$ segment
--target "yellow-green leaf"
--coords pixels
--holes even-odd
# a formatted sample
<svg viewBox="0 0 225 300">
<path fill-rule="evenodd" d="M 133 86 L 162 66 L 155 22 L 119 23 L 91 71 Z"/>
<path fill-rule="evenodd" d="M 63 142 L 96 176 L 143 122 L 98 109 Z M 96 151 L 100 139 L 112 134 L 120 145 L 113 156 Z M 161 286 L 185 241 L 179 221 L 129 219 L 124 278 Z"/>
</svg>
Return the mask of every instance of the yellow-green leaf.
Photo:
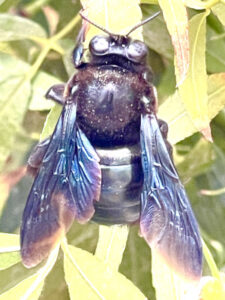
<svg viewBox="0 0 225 300">
<path fill-rule="evenodd" d="M 202 132 L 205 137 L 209 140 L 211 140 L 211 136 L 209 124 L 208 108 L 207 101 L 207 83 L 206 64 L 205 60 L 206 28 L 206 18 L 209 14 L 209 10 L 193 17 L 190 22 L 189 30 L 190 36 L 190 65 L 187 76 L 183 83 L 179 87 L 179 91 L 183 102 L 190 116 L 192 121 L 197 129 Z"/>
<path fill-rule="evenodd" d="M 26 18 L 13 15 L 5 14 L 0 14 L 0 41 L 7 41 L 18 40 L 27 38 L 38 37 L 46 37 L 46 33 L 42 27 L 37 23 L 33 21 Z"/>
<path fill-rule="evenodd" d="M 0 233 L 0 252 L 7 252 L 14 251 L 18 251 L 20 246 L 20 242 L 19 235 L 16 234 Z"/>
<path fill-rule="evenodd" d="M 146 299 L 144 295 L 126 277 L 112 269 L 90 253 L 86 251 L 68 245 L 65 243 L 63 244 L 65 277 L 68 287 L 69 287 L 70 299 L 74 299 L 85 300 L 89 299 L 94 300 L 105 299 L 112 299 L 116 300 L 127 299 L 132 300 Z"/>
<path fill-rule="evenodd" d="M 219 73 L 217 74 L 213 74 L 209 76 L 208 83 L 208 107 L 209 115 L 210 119 L 214 118 L 217 114 L 225 105 L 225 73 Z"/>
<path fill-rule="evenodd" d="M 209 1 L 193 0 L 184 0 L 185 5 L 191 8 L 197 9 L 198 10 L 202 10 L 207 8 L 208 7 L 207 2 L 209 2 Z"/>
<path fill-rule="evenodd" d="M 105 264 L 109 265 L 112 269 L 117 270 L 118 270 L 120 264 L 122 260 L 124 250 L 125 250 L 128 235 L 129 231 L 127 226 L 116 225 L 112 226 L 105 226 L 101 225 L 99 228 L 99 237 L 97 246 L 95 254 L 95 256 L 101 259 Z"/>
<path fill-rule="evenodd" d="M 0 300 L 13 300 L 17 299 L 30 300 L 34 300 L 38 299 L 40 295 L 43 288 L 45 279 L 46 277 L 53 267 L 57 258 L 58 252 L 59 247 L 56 247 L 52 252 L 47 261 L 45 265 L 34 274 L 28 277 L 19 283 L 15 286 L 0 295 Z"/>
<path fill-rule="evenodd" d="M 34 78 L 32 86 L 32 98 L 29 105 L 29 109 L 34 111 L 39 110 L 39 111 L 52 109 L 51 108 L 54 106 L 54 102 L 46 99 L 45 95 L 48 90 L 52 85 L 61 83 L 62 82 L 55 77 L 44 72 L 41 71 L 37 73 L 37 74 Z"/>
<path fill-rule="evenodd" d="M 187 73 L 189 65 L 189 50 L 188 27 L 188 21 L 186 9 L 184 5 L 183 1 L 177 0 L 159 0 L 159 4 L 162 9 L 164 18 L 166 22 L 168 30 L 171 36 L 175 54 L 175 61 L 177 80 L 178 85 L 183 81 Z"/>
<path fill-rule="evenodd" d="M 5 252 L 7 253 L 0 253 L 0 270 L 2 270 L 6 269 L 19 262 L 20 261 L 21 261 L 20 253 L 18 252 L 7 252 L 9 253 Z"/>
<path fill-rule="evenodd" d="M 19 239 L 19 235 L 13 234 L 4 233 L 0 233 L 0 270 L 6 269 L 15 264 L 21 260 L 19 251 L 20 247 Z"/>
<path fill-rule="evenodd" d="M 21 124 L 27 108 L 28 103 L 31 90 L 30 82 L 24 80 L 24 77 L 16 77 L 18 78 L 13 78 L 4 83 L 0 84 L 0 90 L 5 90 L 5 95 L 3 95 L 4 99 L 1 101 L 0 110 L 0 169 L 2 169 L 6 160 L 9 155 L 14 144 L 15 138 L 20 129 Z M 6 91 L 8 87 L 8 92 Z"/>
<path fill-rule="evenodd" d="M 40 140 L 44 140 L 44 139 L 49 137 L 53 132 L 57 121 L 60 115 L 62 110 L 62 106 L 56 104 L 51 110 L 46 119 L 43 130 L 41 134 L 41 136 Z"/>
<path fill-rule="evenodd" d="M 197 129 L 194 125 L 183 104 L 177 91 L 172 96 L 168 97 L 159 108 L 158 115 L 159 117 L 167 122 L 169 126 L 168 140 L 173 144 L 174 144 L 195 133 Z M 219 112 L 225 105 L 225 73 L 221 73 L 208 76 L 207 82 L 208 88 L 208 96 L 207 103 L 208 107 L 209 119 L 210 120 L 216 116 Z"/>
<path fill-rule="evenodd" d="M 203 280 L 206 282 L 203 282 L 203 286 L 201 291 L 200 298 L 202 300 L 224 300 L 225 298 L 225 275 L 224 273 L 220 273 L 220 280 L 214 277 L 203 277 Z"/>
<path fill-rule="evenodd" d="M 25 73 L 27 70 L 27 64 L 25 64 L 13 57 L 4 53 L 0 53 L 0 171 L 4 165 L 5 161 L 9 155 L 13 146 L 16 135 L 20 130 L 21 125 L 28 105 L 31 89 L 30 81 L 25 79 Z"/>
<path fill-rule="evenodd" d="M 81 4 L 85 10 L 84 13 L 89 19 L 102 26 L 111 32 L 117 34 L 125 34 L 135 25 L 141 21 L 142 15 L 141 10 L 139 6 L 140 0 L 115 0 L 111 1 L 103 0 L 81 0 Z M 98 34 L 102 34 L 103 32 L 93 26 L 90 26 L 90 29 L 87 34 L 85 43 L 86 47 L 92 37 Z M 131 36 L 136 39 L 142 40 L 142 27 L 134 31 Z"/>
<path fill-rule="evenodd" d="M 225 3 L 219 2 L 221 3 L 218 3 L 212 7 L 212 10 L 213 12 L 218 18 L 223 25 L 224 27 L 225 25 Z"/>
</svg>

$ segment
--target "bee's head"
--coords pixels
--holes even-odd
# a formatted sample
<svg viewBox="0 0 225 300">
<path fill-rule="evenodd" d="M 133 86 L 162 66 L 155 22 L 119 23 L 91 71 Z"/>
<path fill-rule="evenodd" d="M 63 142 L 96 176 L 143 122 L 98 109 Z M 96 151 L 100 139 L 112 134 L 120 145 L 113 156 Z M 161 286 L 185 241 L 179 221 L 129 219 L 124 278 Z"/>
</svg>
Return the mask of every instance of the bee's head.
<svg viewBox="0 0 225 300">
<path fill-rule="evenodd" d="M 91 62 L 99 64 L 129 65 L 133 63 L 136 64 L 142 65 L 146 64 L 146 60 L 148 51 L 147 46 L 142 41 L 130 39 L 129 35 L 138 28 L 148 22 L 160 14 L 158 12 L 150 17 L 134 26 L 128 33 L 124 35 L 120 35 L 114 34 L 110 32 L 106 29 L 90 20 L 81 12 L 80 14 L 83 19 L 89 23 L 93 25 L 105 33 L 107 35 L 98 35 L 92 38 L 89 44 L 89 49 L 91 56 Z M 80 66 L 81 60 L 84 50 L 81 42 L 79 42 L 75 49 L 73 54 L 73 58 L 75 66 Z M 80 41 L 84 41 L 86 27 L 84 26 L 78 39 Z"/>
<path fill-rule="evenodd" d="M 90 41 L 89 48 L 91 54 L 93 58 L 105 57 L 114 56 L 114 57 L 118 56 L 123 57 L 128 60 L 135 63 L 145 63 L 148 51 L 147 47 L 142 41 L 136 40 L 132 40 L 129 36 L 111 35 L 97 35 Z"/>
</svg>

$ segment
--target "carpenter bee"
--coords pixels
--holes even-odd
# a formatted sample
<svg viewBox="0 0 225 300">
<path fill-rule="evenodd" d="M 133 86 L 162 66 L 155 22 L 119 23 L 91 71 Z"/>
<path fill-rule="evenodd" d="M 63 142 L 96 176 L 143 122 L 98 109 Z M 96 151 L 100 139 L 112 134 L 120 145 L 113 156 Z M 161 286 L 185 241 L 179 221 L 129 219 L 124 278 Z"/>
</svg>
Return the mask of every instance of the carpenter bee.
<svg viewBox="0 0 225 300">
<path fill-rule="evenodd" d="M 140 232 L 150 246 L 156 249 L 166 262 L 178 273 L 196 280 L 201 276 L 202 264 L 202 249 L 198 226 L 187 197 L 172 160 L 171 147 L 167 141 L 167 124 L 157 119 L 156 112 L 156 93 L 149 76 L 150 72 L 147 62 L 148 47 L 140 40 L 132 40 L 129 36 L 136 26 L 126 35 L 115 35 L 95 24 L 83 16 L 89 22 L 103 30 L 106 34 L 93 37 L 89 45 L 90 58 L 88 62 L 82 61 L 83 52 L 82 43 L 78 44 L 73 53 L 74 64 L 77 71 L 67 84 L 56 85 L 50 88 L 46 96 L 64 106 L 52 136 L 38 144 L 33 151 L 28 162 L 28 169 L 36 176 L 29 195 L 23 215 L 21 231 L 21 253 L 23 262 L 26 267 L 35 266 L 48 256 L 53 247 L 69 229 L 74 219 L 83 224 L 90 220 L 102 224 L 140 224 Z"/>
</svg>

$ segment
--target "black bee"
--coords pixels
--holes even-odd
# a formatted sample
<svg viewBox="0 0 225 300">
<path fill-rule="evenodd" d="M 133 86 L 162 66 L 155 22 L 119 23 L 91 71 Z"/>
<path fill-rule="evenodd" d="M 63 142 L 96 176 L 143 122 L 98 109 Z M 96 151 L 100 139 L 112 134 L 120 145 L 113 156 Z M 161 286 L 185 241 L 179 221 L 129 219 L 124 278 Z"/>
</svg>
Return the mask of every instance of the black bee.
<svg viewBox="0 0 225 300">
<path fill-rule="evenodd" d="M 82 61 L 83 49 L 81 43 L 76 47 L 73 56 L 77 73 L 64 85 L 55 85 L 47 92 L 47 97 L 63 105 L 63 109 L 52 136 L 36 146 L 28 161 L 30 171 L 36 176 L 24 210 L 21 231 L 21 252 L 24 265 L 28 267 L 35 266 L 48 256 L 52 248 L 69 229 L 75 218 L 79 223 L 85 223 L 91 220 L 103 224 L 140 224 L 140 232 L 150 246 L 155 248 L 167 263 L 180 274 L 192 279 L 197 279 L 201 276 L 202 264 L 202 249 L 198 226 L 187 197 L 171 158 L 171 148 L 167 140 L 167 124 L 156 117 L 156 95 L 150 79 L 150 71 L 146 62 L 148 50 L 145 44 L 138 40 L 132 40 L 128 34 L 138 27 L 136 25 L 126 36 L 112 34 L 101 28 L 107 35 L 94 37 L 89 43 L 90 59 L 86 63 Z"/>
</svg>

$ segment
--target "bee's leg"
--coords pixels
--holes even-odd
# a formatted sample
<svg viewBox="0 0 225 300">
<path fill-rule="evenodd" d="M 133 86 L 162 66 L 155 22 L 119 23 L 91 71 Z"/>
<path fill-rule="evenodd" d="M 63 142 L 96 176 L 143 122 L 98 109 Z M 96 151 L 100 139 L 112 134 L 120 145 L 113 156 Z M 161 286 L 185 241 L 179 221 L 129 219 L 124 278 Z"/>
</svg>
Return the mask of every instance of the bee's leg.
<svg viewBox="0 0 225 300">
<path fill-rule="evenodd" d="M 35 177 L 37 174 L 42 163 L 42 161 L 49 145 L 50 139 L 50 137 L 40 142 L 35 146 L 30 155 L 28 160 L 27 171 L 29 174 Z"/>
<path fill-rule="evenodd" d="M 64 105 L 65 101 L 64 93 L 66 86 L 66 84 L 55 84 L 57 85 L 53 85 L 47 92 L 45 96 L 48 99 L 50 99 L 62 105 Z"/>
<path fill-rule="evenodd" d="M 85 36 L 88 29 L 88 25 L 85 21 L 83 24 L 79 33 L 76 40 L 76 45 L 72 55 L 73 59 L 74 66 L 77 68 L 81 67 L 84 63 L 82 60 L 85 51 L 84 46 Z"/>
<path fill-rule="evenodd" d="M 167 139 L 168 131 L 168 124 L 164 121 L 160 119 L 158 119 L 159 128 L 162 135 L 167 148 L 168 152 L 169 153 L 171 158 L 173 157 L 173 149 L 171 145 L 168 141 Z"/>
</svg>

